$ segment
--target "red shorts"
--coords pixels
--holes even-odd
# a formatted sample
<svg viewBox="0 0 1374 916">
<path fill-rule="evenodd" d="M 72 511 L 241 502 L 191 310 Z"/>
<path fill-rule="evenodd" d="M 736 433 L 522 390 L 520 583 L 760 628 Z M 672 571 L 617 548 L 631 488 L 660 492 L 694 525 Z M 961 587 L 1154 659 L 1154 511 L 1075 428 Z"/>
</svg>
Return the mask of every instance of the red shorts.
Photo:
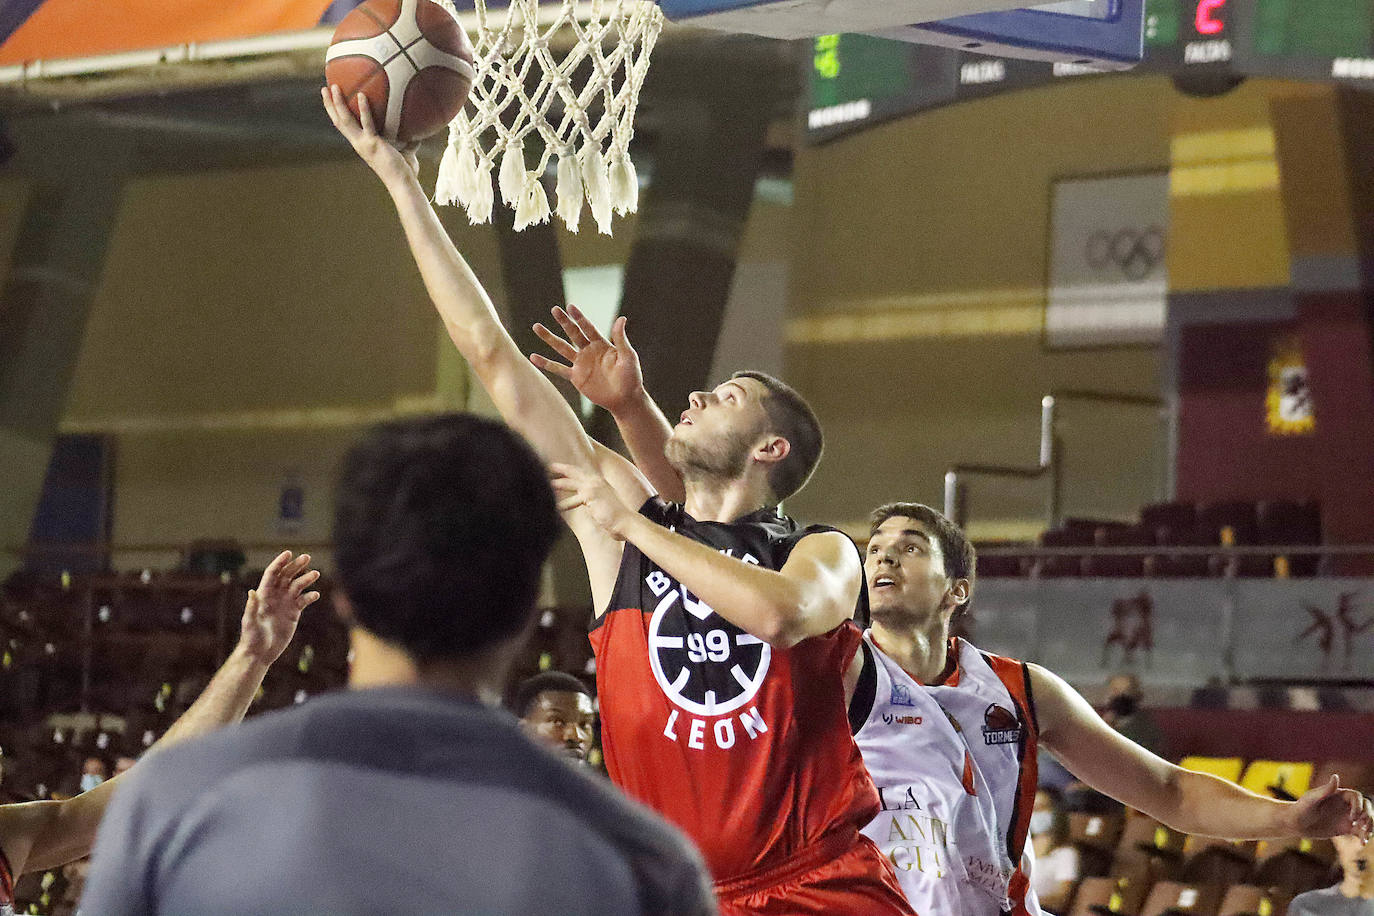
<svg viewBox="0 0 1374 916">
<path fill-rule="evenodd" d="M 715 883 L 720 916 L 893 916 L 915 916 L 915 912 L 902 894 L 891 864 L 871 840 L 857 833 L 847 832 L 820 842 L 783 865 L 746 878 Z"/>
</svg>

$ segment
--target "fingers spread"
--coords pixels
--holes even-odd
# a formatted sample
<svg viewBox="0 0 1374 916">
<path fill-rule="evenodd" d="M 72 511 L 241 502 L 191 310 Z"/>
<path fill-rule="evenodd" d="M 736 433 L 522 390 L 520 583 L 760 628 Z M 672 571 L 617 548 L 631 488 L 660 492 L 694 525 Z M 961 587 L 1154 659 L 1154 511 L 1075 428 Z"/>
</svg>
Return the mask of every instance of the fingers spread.
<svg viewBox="0 0 1374 916">
<path fill-rule="evenodd" d="M 572 371 L 570 367 L 551 361 L 539 354 L 530 354 L 529 359 L 536 367 L 551 374 L 557 375 L 563 378 L 571 380 Z"/>
<path fill-rule="evenodd" d="M 627 316 L 621 316 L 616 319 L 612 326 L 612 342 L 617 349 L 621 349 L 633 351 L 633 346 L 628 342 L 628 337 L 626 332 L 627 320 Z"/>
<path fill-rule="evenodd" d="M 584 505 L 584 501 L 580 495 L 572 495 L 559 500 L 556 504 L 557 511 L 562 512 L 566 512 Z"/>
<path fill-rule="evenodd" d="M 571 362 L 576 358 L 578 350 L 567 341 L 555 334 L 541 323 L 536 323 L 533 327 L 535 334 L 559 355 Z"/>
<path fill-rule="evenodd" d="M 264 590 L 269 589 L 275 585 L 282 571 L 293 555 L 289 549 L 278 554 L 265 569 L 260 580 L 258 590 Z"/>
<path fill-rule="evenodd" d="M 560 307 L 555 307 L 552 311 L 553 316 L 565 333 L 569 341 L 579 349 L 588 345 L 590 340 L 575 320 L 570 316 L 569 312 Z"/>
<path fill-rule="evenodd" d="M 604 340 L 604 339 L 593 323 L 574 305 L 569 304 L 569 314 L 581 332 L 589 341 L 596 340 Z"/>
<path fill-rule="evenodd" d="M 292 583 L 290 587 L 291 594 L 299 596 L 303 590 L 311 585 L 320 579 L 321 573 L 317 570 L 312 570 L 296 578 Z"/>
<path fill-rule="evenodd" d="M 321 593 L 315 591 L 311 591 L 298 596 L 296 602 L 297 610 L 303 610 L 321 597 Z"/>
</svg>

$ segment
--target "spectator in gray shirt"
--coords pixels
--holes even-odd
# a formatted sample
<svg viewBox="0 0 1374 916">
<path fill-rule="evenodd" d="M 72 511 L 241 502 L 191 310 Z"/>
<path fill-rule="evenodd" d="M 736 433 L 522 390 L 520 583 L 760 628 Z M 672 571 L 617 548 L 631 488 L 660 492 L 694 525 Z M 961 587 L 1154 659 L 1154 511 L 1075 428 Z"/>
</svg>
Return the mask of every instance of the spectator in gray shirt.
<svg viewBox="0 0 1374 916">
<path fill-rule="evenodd" d="M 544 468 L 525 442 L 500 424 L 466 414 L 383 424 L 350 451 L 343 464 L 335 505 L 336 605 L 352 629 L 351 688 L 155 756 L 130 772 L 101 826 L 82 911 L 97 915 L 410 914 L 694 916 L 716 912 L 698 855 L 674 829 L 527 738 L 513 719 L 493 705 L 532 618 L 541 567 L 559 530 L 555 502 Z"/>
<path fill-rule="evenodd" d="M 1342 882 L 1332 887 L 1300 894 L 1291 903 L 1288 910 L 1289 916 L 1374 916 L 1374 844 L 1349 835 L 1333 837 L 1339 855 L 1343 874 Z"/>
</svg>

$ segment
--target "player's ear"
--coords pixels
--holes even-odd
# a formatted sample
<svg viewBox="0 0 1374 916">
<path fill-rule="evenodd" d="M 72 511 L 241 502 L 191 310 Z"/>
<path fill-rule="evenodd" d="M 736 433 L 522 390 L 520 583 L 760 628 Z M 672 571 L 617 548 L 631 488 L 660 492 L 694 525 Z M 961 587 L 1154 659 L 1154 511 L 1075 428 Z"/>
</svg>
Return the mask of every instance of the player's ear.
<svg viewBox="0 0 1374 916">
<path fill-rule="evenodd" d="M 948 593 L 954 604 L 957 607 L 962 605 L 968 601 L 971 593 L 971 587 L 968 579 L 961 578 L 953 581 L 951 585 Z"/>
<path fill-rule="evenodd" d="M 783 461 L 790 453 L 790 444 L 787 439 L 776 435 L 769 435 L 760 442 L 752 453 L 755 460 L 767 463 L 777 463 Z"/>
</svg>

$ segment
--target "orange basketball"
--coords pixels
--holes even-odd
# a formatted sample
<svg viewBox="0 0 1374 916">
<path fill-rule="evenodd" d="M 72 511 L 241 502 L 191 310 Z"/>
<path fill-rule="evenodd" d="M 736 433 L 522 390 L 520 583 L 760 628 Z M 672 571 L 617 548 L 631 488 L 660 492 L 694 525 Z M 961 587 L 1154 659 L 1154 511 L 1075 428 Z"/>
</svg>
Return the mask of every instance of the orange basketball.
<svg viewBox="0 0 1374 916">
<path fill-rule="evenodd" d="M 366 0 L 340 22 L 334 33 L 326 57 L 325 77 L 328 84 L 338 85 L 356 117 L 359 93 L 366 95 L 377 130 L 392 141 L 403 144 L 421 139 L 441 130 L 463 108 L 475 77 L 472 47 L 463 28 L 447 10 L 431 0 Z"/>
</svg>

